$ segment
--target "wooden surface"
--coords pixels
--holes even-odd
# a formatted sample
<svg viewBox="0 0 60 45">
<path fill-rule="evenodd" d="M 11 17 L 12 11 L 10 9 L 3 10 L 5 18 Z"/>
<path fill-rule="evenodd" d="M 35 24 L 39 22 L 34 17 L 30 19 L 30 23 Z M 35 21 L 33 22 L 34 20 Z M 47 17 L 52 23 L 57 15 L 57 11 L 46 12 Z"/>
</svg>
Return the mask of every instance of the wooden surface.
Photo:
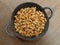
<svg viewBox="0 0 60 45">
<path fill-rule="evenodd" d="M 0 45 L 60 45 L 60 0 L 0 0 Z M 43 7 L 49 7 L 53 9 L 54 14 L 52 18 L 51 17 L 50 22 L 48 30 L 46 34 L 39 40 L 31 42 L 27 41 L 24 41 L 20 39 L 13 37 L 8 36 L 5 32 L 5 29 L 6 25 L 9 21 L 11 17 L 11 15 L 13 11 L 16 7 L 17 6 L 22 3 L 24 2 L 34 2 L 42 6 Z"/>
</svg>

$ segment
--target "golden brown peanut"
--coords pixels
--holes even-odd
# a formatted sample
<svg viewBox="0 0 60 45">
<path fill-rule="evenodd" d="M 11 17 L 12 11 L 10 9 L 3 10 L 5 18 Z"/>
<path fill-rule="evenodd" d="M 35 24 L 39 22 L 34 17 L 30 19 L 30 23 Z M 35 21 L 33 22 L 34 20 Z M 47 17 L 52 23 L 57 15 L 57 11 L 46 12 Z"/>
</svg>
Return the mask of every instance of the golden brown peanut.
<svg viewBox="0 0 60 45">
<path fill-rule="evenodd" d="M 17 13 L 19 16 L 20 12 L 20 11 L 18 11 Z"/>
<path fill-rule="evenodd" d="M 47 21 L 45 17 L 43 12 L 39 11 L 36 11 L 36 7 L 26 7 L 28 8 L 23 8 L 18 11 L 17 13 L 18 14 L 14 16 L 15 20 L 14 21 L 15 28 L 17 33 L 18 31 L 20 35 L 27 37 L 38 36 L 41 32 L 42 34 L 42 32 L 44 29 L 45 24 Z"/>
</svg>

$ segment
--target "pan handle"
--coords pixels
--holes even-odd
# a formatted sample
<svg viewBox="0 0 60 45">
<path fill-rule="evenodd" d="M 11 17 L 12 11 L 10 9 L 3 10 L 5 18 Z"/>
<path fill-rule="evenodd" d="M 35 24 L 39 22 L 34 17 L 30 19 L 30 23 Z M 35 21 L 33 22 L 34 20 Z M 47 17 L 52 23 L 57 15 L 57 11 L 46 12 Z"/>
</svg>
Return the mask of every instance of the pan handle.
<svg viewBox="0 0 60 45">
<path fill-rule="evenodd" d="M 49 9 L 51 13 L 49 17 L 48 15 L 48 19 L 50 19 L 53 15 L 53 10 L 49 7 L 45 7 L 44 9 L 46 12 L 46 9 Z"/>
<path fill-rule="evenodd" d="M 8 34 L 10 36 L 16 37 L 15 36 L 13 32 L 13 27 L 10 22 L 6 25 L 5 30 L 6 34 Z"/>
</svg>

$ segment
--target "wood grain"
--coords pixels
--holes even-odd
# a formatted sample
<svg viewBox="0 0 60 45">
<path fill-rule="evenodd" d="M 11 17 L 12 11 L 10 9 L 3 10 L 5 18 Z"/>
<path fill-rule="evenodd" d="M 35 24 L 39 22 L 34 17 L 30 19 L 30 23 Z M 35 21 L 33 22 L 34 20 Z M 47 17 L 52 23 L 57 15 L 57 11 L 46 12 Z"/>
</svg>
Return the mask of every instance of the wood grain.
<svg viewBox="0 0 60 45">
<path fill-rule="evenodd" d="M 0 45 L 60 45 L 60 0 L 7 0 L 3 1 L 5 0 L 0 0 Z M 27 41 L 24 41 L 15 37 L 8 36 L 5 32 L 5 27 L 6 25 L 9 21 L 11 17 L 13 11 L 16 7 L 17 6 L 22 3 L 24 2 L 34 2 L 40 5 L 44 8 L 45 7 L 49 7 L 53 9 L 54 14 L 52 18 L 50 20 L 49 27 L 47 33 L 43 36 L 45 37 L 43 37 L 39 40 L 31 42 Z"/>
</svg>

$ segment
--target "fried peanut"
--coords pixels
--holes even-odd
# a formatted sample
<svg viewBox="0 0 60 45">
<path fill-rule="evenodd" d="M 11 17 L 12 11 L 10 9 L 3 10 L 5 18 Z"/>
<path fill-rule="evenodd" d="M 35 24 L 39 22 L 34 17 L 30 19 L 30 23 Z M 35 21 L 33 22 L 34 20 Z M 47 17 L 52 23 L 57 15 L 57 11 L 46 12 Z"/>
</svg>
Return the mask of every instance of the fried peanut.
<svg viewBox="0 0 60 45">
<path fill-rule="evenodd" d="M 43 12 L 36 10 L 36 7 L 26 7 L 28 8 L 24 8 L 20 9 L 14 17 L 15 18 L 14 23 L 16 31 L 17 33 L 18 31 L 20 35 L 27 37 L 38 36 L 41 32 L 42 34 L 42 32 L 44 29 L 44 27 L 47 21 Z"/>
</svg>

